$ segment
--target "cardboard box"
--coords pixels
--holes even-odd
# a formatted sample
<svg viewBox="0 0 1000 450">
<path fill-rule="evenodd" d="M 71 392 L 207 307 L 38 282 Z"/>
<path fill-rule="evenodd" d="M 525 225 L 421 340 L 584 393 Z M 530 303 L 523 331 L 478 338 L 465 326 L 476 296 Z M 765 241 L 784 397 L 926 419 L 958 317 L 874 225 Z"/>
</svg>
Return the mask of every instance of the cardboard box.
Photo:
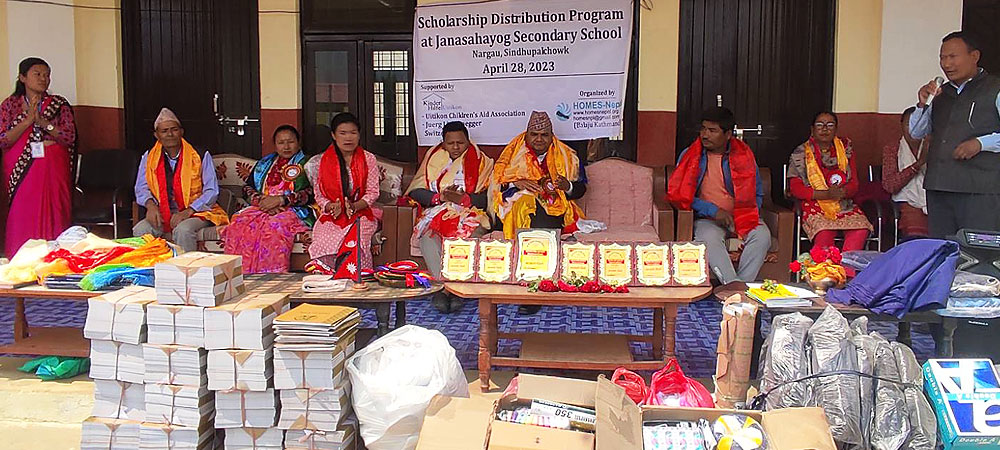
<svg viewBox="0 0 1000 450">
<path fill-rule="evenodd" d="M 996 425 L 998 418 L 996 411 L 1000 406 L 1000 378 L 990 359 L 933 359 L 926 362 L 923 367 L 925 389 L 934 407 L 938 421 L 938 431 L 945 450 L 983 449 L 1000 447 L 1000 426 Z"/>
<path fill-rule="evenodd" d="M 703 418 L 711 421 L 725 414 L 741 414 L 749 416 L 761 423 L 768 435 L 771 450 L 838 450 L 828 429 L 829 425 L 821 408 L 790 408 L 766 412 L 728 410 L 724 409 L 678 408 L 654 406 L 637 406 L 625 393 L 623 388 L 613 383 L 602 375 L 597 381 L 598 389 L 596 395 L 597 423 L 596 450 L 643 450 L 642 424 L 647 420 L 695 420 Z"/>
</svg>

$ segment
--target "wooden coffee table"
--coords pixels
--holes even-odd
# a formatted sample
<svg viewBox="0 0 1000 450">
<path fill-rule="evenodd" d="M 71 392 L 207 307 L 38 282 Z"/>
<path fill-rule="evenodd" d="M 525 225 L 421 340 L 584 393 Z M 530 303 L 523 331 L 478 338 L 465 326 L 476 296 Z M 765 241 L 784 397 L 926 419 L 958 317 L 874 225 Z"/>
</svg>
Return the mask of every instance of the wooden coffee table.
<svg viewBox="0 0 1000 450">
<path fill-rule="evenodd" d="M 517 285 L 458 283 L 445 283 L 447 291 L 462 298 L 479 300 L 480 333 L 479 346 L 479 378 L 484 392 L 489 389 L 490 374 L 493 366 L 559 369 L 612 370 L 623 367 L 633 370 L 659 370 L 675 353 L 675 333 L 678 305 L 690 303 L 708 296 L 712 290 L 708 287 L 657 288 L 638 287 L 625 294 L 601 294 L 528 292 L 527 288 Z M 631 335 L 564 333 L 502 333 L 498 331 L 497 308 L 499 304 L 558 306 L 583 306 L 653 308 L 653 335 Z M 651 342 L 654 360 L 637 362 L 627 346 L 630 341 Z M 520 357 L 497 357 L 498 339 L 515 339 L 522 341 Z"/>
</svg>

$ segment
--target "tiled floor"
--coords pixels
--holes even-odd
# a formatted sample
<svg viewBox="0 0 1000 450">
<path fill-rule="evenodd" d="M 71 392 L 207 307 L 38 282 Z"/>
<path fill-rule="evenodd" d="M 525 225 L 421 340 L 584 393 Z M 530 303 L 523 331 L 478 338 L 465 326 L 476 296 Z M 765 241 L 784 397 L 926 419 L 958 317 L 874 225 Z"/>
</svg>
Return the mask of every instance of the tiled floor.
<svg viewBox="0 0 1000 450">
<path fill-rule="evenodd" d="M 517 332 L 543 331 L 548 332 L 592 332 L 626 334 L 651 334 L 652 310 L 581 307 L 545 307 L 539 314 L 528 316 L 517 315 L 515 306 L 501 306 L 499 312 L 502 330 Z M 709 377 L 714 373 L 716 349 L 721 311 L 720 303 L 713 300 L 704 300 L 680 309 L 680 315 L 677 322 L 677 354 L 683 368 L 690 376 Z M 475 303 L 467 302 L 461 311 L 453 314 L 441 314 L 426 301 L 418 301 L 407 304 L 408 323 L 439 330 L 448 337 L 465 369 L 475 369 L 477 364 L 479 322 Z M 68 301 L 28 301 L 26 310 L 31 326 L 83 326 L 86 314 L 86 302 Z M 10 343 L 12 339 L 13 302 L 0 300 L 0 344 Z M 914 350 L 919 360 L 932 356 L 934 342 L 924 329 L 916 328 L 913 334 Z M 892 324 L 875 324 L 870 328 L 890 338 L 896 337 L 896 327 Z M 516 354 L 518 343 L 501 341 L 500 353 L 506 355 Z M 375 327 L 374 311 L 365 311 L 363 327 Z M 651 348 L 634 344 L 633 353 L 650 358 Z M 771 319 L 765 316 L 765 324 Z"/>
</svg>

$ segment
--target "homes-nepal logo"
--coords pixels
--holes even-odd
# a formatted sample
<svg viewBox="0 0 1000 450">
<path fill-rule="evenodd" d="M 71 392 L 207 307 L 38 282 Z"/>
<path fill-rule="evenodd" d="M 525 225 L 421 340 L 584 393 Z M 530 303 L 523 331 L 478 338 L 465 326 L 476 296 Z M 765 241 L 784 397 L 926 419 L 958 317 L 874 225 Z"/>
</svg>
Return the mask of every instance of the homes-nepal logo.
<svg viewBox="0 0 1000 450">
<path fill-rule="evenodd" d="M 558 105 L 555 112 L 556 117 L 561 121 L 569 121 L 572 117 L 572 111 L 571 106 L 567 103 L 563 102 Z"/>
<path fill-rule="evenodd" d="M 422 104 L 427 110 L 432 111 L 439 111 L 445 109 L 445 100 L 442 96 L 435 93 L 433 93 L 426 96 L 422 99 Z"/>
</svg>

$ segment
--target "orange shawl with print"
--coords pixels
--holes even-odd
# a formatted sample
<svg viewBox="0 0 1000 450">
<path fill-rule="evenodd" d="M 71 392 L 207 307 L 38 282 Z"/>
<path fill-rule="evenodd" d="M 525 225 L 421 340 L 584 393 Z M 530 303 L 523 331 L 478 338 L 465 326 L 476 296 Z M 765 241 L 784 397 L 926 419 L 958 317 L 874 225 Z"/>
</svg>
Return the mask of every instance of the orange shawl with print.
<svg viewBox="0 0 1000 450">
<path fill-rule="evenodd" d="M 167 162 L 161 145 L 158 141 L 148 153 L 145 170 L 146 180 L 151 193 L 155 196 L 163 219 L 163 226 L 165 231 L 171 231 L 170 220 L 171 214 L 169 202 L 167 195 L 167 182 L 173 185 L 174 199 L 180 211 L 188 207 L 191 203 L 202 195 L 202 160 L 191 144 L 182 138 L 182 147 L 174 173 L 174 180 L 166 180 L 165 165 Z M 213 204 L 210 210 L 194 213 L 193 217 L 198 217 L 211 222 L 215 225 L 227 225 L 229 221 L 228 214 L 217 204 Z"/>
</svg>

